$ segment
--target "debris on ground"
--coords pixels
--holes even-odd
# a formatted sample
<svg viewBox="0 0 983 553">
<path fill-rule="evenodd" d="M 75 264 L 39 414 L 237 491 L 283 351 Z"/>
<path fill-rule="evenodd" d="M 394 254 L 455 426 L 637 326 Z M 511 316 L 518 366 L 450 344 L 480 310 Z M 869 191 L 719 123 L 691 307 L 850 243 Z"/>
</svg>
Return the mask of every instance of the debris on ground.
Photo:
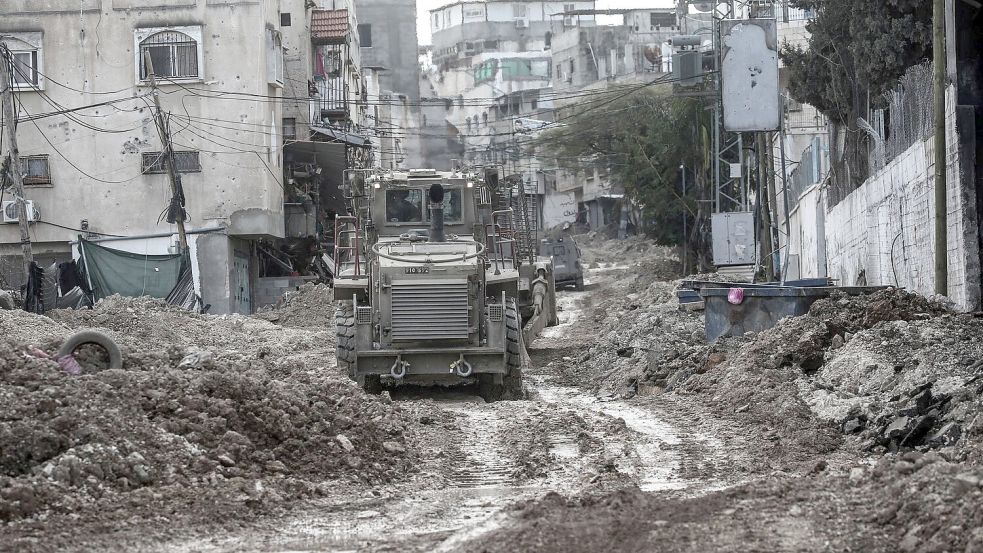
<svg viewBox="0 0 983 553">
<path fill-rule="evenodd" d="M 326 486 L 370 484 L 391 481 L 411 471 L 415 451 L 406 441 L 404 408 L 365 394 L 335 369 L 333 333 L 291 330 L 251 317 L 197 315 L 152 299 L 112 297 L 102 300 L 93 310 L 53 311 L 48 318 L 19 311 L 0 311 L 0 502 L 0 521 L 8 522 L 7 536 L 51 535 L 113 520 L 153 519 L 163 512 L 214 513 L 233 519 L 288 505 L 291 501 L 319 494 Z M 60 342 L 82 328 L 97 328 L 118 343 L 125 359 L 121 370 L 103 370 L 99 363 L 76 355 L 82 374 L 72 374 L 52 357 Z"/>
<path fill-rule="evenodd" d="M 492 545 L 467 550 L 589 551 L 616 543 L 619 550 L 710 551 L 738 546 L 747 550 L 809 550 L 918 551 L 983 551 L 983 495 L 983 318 L 952 311 L 946 303 L 893 288 L 862 296 L 837 295 L 817 301 L 805 316 L 785 319 L 769 330 L 705 343 L 702 315 L 679 310 L 674 293 L 677 282 L 646 282 L 628 273 L 585 301 L 583 307 L 597 341 L 586 350 L 553 363 L 567 380 L 591 387 L 600 397 L 645 397 L 644 401 L 705 406 L 714 417 L 743 427 L 748 443 L 745 484 L 685 501 L 641 493 L 636 489 L 564 497 L 553 493 L 518 506 Z M 768 532 L 766 528 L 809 528 L 809 535 Z"/>
<path fill-rule="evenodd" d="M 261 310 L 253 316 L 285 327 L 298 328 L 317 328 L 327 330 L 333 330 L 335 322 L 334 301 L 333 291 L 329 286 L 319 283 L 307 283 L 294 290 L 287 291 L 276 305 Z"/>
</svg>

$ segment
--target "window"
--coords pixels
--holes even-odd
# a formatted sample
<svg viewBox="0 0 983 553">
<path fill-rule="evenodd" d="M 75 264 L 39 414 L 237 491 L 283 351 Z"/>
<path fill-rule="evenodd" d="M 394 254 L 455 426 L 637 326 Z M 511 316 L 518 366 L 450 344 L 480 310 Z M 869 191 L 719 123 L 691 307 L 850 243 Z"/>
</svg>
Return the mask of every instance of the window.
<svg viewBox="0 0 983 553">
<path fill-rule="evenodd" d="M 476 66 L 473 71 L 474 80 L 476 84 L 482 82 L 494 79 L 498 66 L 498 59 L 491 59 Z"/>
<path fill-rule="evenodd" d="M 576 26 L 577 22 L 577 16 L 568 15 L 563 17 L 563 26 L 568 27 Z M 572 11 L 576 9 L 576 4 L 564 4 L 563 11 L 568 12 Z"/>
<path fill-rule="evenodd" d="M 566 256 L 566 248 L 563 246 L 553 246 L 553 256 L 561 257 Z"/>
<path fill-rule="evenodd" d="M 201 34 L 200 27 L 183 27 L 175 29 L 137 29 L 139 81 L 147 80 L 151 68 L 156 77 L 179 79 L 197 79 L 201 77 L 202 52 L 199 46 Z M 146 66 L 148 56 L 152 67 Z"/>
<path fill-rule="evenodd" d="M 524 59 L 515 58 L 503 60 L 501 66 L 503 79 L 528 78 L 535 78 L 537 77 L 545 79 L 549 78 L 550 67 L 550 60 L 546 59 Z"/>
<path fill-rule="evenodd" d="M 445 189 L 443 207 L 444 219 L 445 223 L 459 223 L 463 222 L 462 217 L 462 193 L 461 189 L 450 188 Z M 429 207 L 426 211 L 426 221 L 430 221 L 431 216 Z"/>
<path fill-rule="evenodd" d="M 43 89 L 42 60 L 41 46 L 42 42 L 42 32 L 28 32 L 26 33 L 4 33 L 2 38 L 6 43 L 12 54 L 12 62 L 9 67 L 11 71 L 14 88 L 20 90 Z"/>
<path fill-rule="evenodd" d="M 291 13 L 280 13 L 280 23 L 281 27 L 286 27 L 291 26 Z"/>
<path fill-rule="evenodd" d="M 371 24 L 357 24 L 357 30 L 359 41 L 361 47 L 372 47 L 372 41 Z"/>
<path fill-rule="evenodd" d="M 296 118 L 283 118 L 282 120 L 283 136 L 284 140 L 296 140 L 297 136 L 296 125 Z"/>
<path fill-rule="evenodd" d="M 513 19 L 525 19 L 527 16 L 527 5 L 523 3 L 516 3 L 512 4 L 513 10 Z"/>
<path fill-rule="evenodd" d="M 485 19 L 485 4 L 469 4 L 464 6 L 463 15 L 464 21 L 480 21 Z"/>
<path fill-rule="evenodd" d="M 266 45 L 267 53 L 267 61 L 268 83 L 273 85 L 282 87 L 284 80 L 284 68 L 282 40 L 281 34 L 277 31 L 272 29 L 267 29 Z"/>
<path fill-rule="evenodd" d="M 142 155 L 142 174 L 159 174 L 168 172 L 167 165 L 167 161 L 164 152 L 156 151 L 158 152 L 144 152 Z M 199 156 L 199 152 L 195 151 L 174 151 L 176 169 L 178 173 L 192 173 L 201 171 Z"/>
<path fill-rule="evenodd" d="M 432 25 L 434 29 L 439 29 L 439 14 L 434 12 L 433 17 L 433 21 Z"/>
<path fill-rule="evenodd" d="M 48 155 L 32 155 L 30 156 L 24 156 L 20 158 L 23 174 L 24 172 L 23 185 L 34 185 L 51 184 L 51 178 L 49 170 Z"/>
<path fill-rule="evenodd" d="M 386 190 L 386 220 L 389 222 L 398 223 L 423 222 L 423 192 L 419 189 L 397 189 L 397 190 Z"/>
<path fill-rule="evenodd" d="M 650 12 L 650 25 L 657 28 L 662 27 L 666 28 L 675 27 L 677 23 L 676 14 L 671 12 Z"/>
</svg>

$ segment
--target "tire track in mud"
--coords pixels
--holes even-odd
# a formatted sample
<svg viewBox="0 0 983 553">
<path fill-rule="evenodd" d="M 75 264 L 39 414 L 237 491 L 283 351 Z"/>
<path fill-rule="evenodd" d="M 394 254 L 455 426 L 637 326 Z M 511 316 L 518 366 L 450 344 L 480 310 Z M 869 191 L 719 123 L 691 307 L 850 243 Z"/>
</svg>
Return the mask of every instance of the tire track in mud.
<svg viewBox="0 0 983 553">
<path fill-rule="evenodd" d="M 526 373 L 531 399 L 490 404 L 459 392 L 423 395 L 445 413 L 447 422 L 418 429 L 432 454 L 421 460 L 420 476 L 414 484 L 392 487 L 353 497 L 338 496 L 313 502 L 306 508 L 297 510 L 285 520 L 271 521 L 236 534 L 155 546 L 144 551 L 212 553 L 232 551 L 261 551 L 283 553 L 290 551 L 456 551 L 466 544 L 493 537 L 496 529 L 509 524 L 510 507 L 519 501 L 537 498 L 550 491 L 570 495 L 602 486 L 633 484 L 651 492 L 693 495 L 724 486 L 710 474 L 724 448 L 717 441 L 689 430 L 686 421 L 660 416 L 657 406 L 622 400 L 601 401 L 580 388 L 555 382 L 544 368 L 552 361 L 572 354 L 596 339 L 585 324 L 583 307 L 597 290 L 603 290 L 609 273 L 592 275 L 589 291 L 562 293 L 559 299 L 561 325 L 547 329 L 531 351 L 534 367 Z M 708 470 L 682 470 L 700 465 L 710 466 Z M 422 398 L 416 394 L 397 401 L 414 401 Z"/>
</svg>

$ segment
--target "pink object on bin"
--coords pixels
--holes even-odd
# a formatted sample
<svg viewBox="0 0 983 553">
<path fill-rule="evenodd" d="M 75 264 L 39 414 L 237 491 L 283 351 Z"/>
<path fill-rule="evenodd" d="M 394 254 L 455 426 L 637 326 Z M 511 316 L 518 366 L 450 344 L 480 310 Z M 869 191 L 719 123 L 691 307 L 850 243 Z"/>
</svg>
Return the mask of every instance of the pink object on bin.
<svg viewBox="0 0 983 553">
<path fill-rule="evenodd" d="M 744 298 L 744 288 L 730 288 L 727 297 L 729 303 L 735 305 L 739 305 L 743 302 Z"/>
</svg>

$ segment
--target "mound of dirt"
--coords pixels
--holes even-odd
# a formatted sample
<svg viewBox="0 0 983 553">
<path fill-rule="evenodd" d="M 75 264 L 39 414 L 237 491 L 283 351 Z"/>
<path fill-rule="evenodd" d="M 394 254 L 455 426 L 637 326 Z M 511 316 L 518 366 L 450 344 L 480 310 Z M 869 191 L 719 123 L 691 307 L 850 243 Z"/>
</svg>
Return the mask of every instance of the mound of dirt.
<svg viewBox="0 0 983 553">
<path fill-rule="evenodd" d="M 77 526 L 104 524 L 117 517 L 153 517 L 190 505 L 193 512 L 222 512 L 233 518 L 264 509 L 280 508 L 285 501 L 317 494 L 325 482 L 380 483 L 412 470 L 415 454 L 405 435 L 407 416 L 398 405 L 365 394 L 334 369 L 333 334 L 287 329 L 249 317 L 195 315 L 153 300 L 113 297 L 100 302 L 93 311 L 53 312 L 54 319 L 15 311 L 0 311 L 0 486 L 0 521 L 22 521 L 24 536 L 56 531 L 54 520 Z M 51 352 L 76 329 L 96 326 L 120 345 L 124 358 L 123 370 L 104 370 L 86 363 L 82 375 L 71 375 L 42 352 Z"/>
<path fill-rule="evenodd" d="M 286 292 L 279 302 L 274 306 L 255 314 L 254 317 L 269 321 L 284 327 L 320 329 L 333 331 L 335 323 L 335 302 L 332 289 L 327 285 L 316 283 L 310 283 L 302 285 L 298 290 Z"/>
</svg>

